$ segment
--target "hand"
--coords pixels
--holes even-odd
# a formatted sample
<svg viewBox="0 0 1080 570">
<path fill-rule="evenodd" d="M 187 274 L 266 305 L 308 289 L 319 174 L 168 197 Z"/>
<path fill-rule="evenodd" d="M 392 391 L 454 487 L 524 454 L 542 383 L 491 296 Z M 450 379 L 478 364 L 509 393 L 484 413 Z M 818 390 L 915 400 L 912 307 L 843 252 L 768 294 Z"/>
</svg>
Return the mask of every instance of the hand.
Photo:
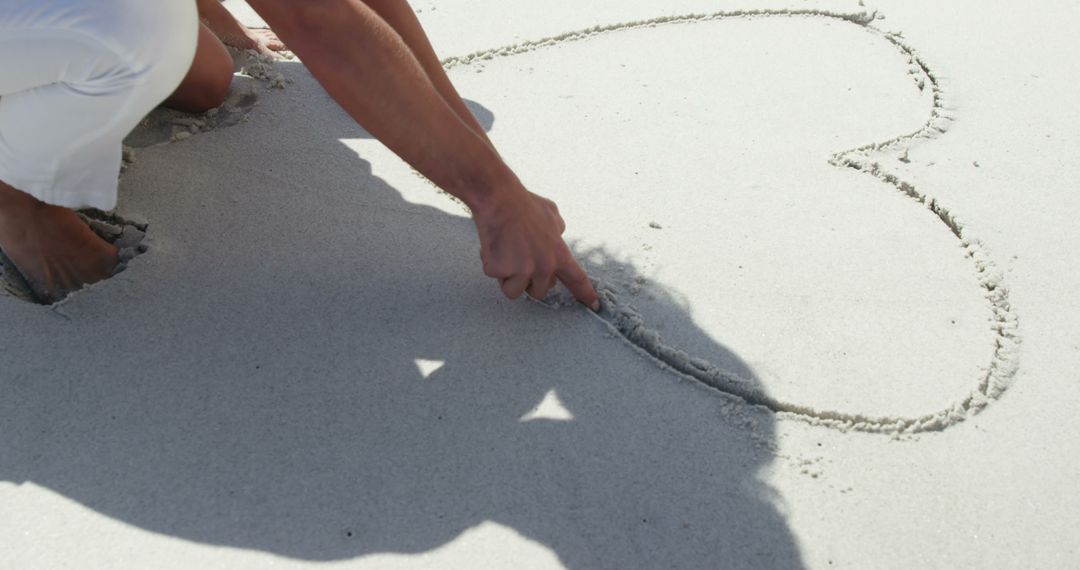
<svg viewBox="0 0 1080 570">
<path fill-rule="evenodd" d="M 596 311 L 600 308 L 599 298 L 587 275 L 574 258 L 561 236 L 566 227 L 554 202 L 521 188 L 502 195 L 496 203 L 487 208 L 474 209 L 474 217 L 481 245 L 481 258 L 485 274 L 498 280 L 504 294 L 511 299 L 517 299 L 523 292 L 536 299 L 543 299 L 558 280 L 566 286 L 578 301 Z"/>
</svg>

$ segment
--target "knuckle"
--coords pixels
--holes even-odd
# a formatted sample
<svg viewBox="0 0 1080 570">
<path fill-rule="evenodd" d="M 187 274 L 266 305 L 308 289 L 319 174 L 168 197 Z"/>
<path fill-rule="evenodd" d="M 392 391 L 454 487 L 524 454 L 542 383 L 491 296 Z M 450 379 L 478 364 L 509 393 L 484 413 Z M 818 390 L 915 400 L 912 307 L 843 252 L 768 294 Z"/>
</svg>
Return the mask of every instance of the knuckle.
<svg viewBox="0 0 1080 570">
<path fill-rule="evenodd" d="M 544 259 L 536 264 L 533 274 L 545 281 L 554 271 L 556 267 L 556 262 L 552 259 Z"/>
<path fill-rule="evenodd" d="M 491 263 L 485 263 L 483 266 L 483 273 L 489 277 L 495 278 L 499 278 L 504 276 L 498 265 Z"/>
</svg>

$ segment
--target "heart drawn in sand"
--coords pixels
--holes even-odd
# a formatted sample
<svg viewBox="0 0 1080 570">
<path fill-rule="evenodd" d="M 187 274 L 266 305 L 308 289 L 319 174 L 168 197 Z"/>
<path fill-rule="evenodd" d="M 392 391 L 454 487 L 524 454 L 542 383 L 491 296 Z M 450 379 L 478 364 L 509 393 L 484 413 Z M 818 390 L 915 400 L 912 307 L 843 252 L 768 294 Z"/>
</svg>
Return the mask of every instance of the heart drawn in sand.
<svg viewBox="0 0 1080 570">
<path fill-rule="evenodd" d="M 913 146 L 943 135 L 953 120 L 934 70 L 899 36 L 873 27 L 874 14 L 837 14 L 811 10 L 726 12 L 671 17 L 599 27 L 445 60 L 462 90 L 497 108 L 500 101 L 536 101 L 528 116 L 500 113 L 502 129 L 493 137 L 509 156 L 543 156 L 546 160 L 521 165 L 526 183 L 556 200 L 570 216 L 582 251 L 603 250 L 633 261 L 641 275 L 606 275 L 593 268 L 606 304 L 599 317 L 635 347 L 668 368 L 753 404 L 823 426 L 896 434 L 947 428 L 984 408 L 1006 389 L 1016 369 L 1017 322 L 1001 277 L 983 244 L 954 213 L 924 190 L 897 174 Z M 762 381 L 750 381 L 684 331 L 694 326 L 744 358 Z M 662 295 L 682 297 L 693 324 L 671 319 L 655 299 Z M 621 231 L 599 236 L 591 227 L 620 227 Z M 567 181 L 565 172 L 581 173 L 583 177 Z"/>
</svg>

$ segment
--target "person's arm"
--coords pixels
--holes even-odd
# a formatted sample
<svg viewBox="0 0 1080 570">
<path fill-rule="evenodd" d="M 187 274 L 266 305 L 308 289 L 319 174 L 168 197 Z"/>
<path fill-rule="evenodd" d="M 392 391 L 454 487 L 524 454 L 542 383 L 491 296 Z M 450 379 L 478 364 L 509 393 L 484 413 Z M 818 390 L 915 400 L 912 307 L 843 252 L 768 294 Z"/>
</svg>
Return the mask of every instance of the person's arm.
<svg viewBox="0 0 1080 570">
<path fill-rule="evenodd" d="M 565 226 L 553 202 L 528 192 L 483 136 L 474 131 L 440 94 L 403 38 L 369 6 L 357 0 L 248 0 L 250 4 L 284 40 L 344 110 L 387 147 L 443 189 L 462 200 L 472 211 L 480 240 L 484 273 L 499 280 L 504 294 L 513 299 L 525 292 L 542 299 L 558 278 L 581 302 L 596 309 L 600 301 L 585 272 L 577 264 L 561 236 Z"/>
<path fill-rule="evenodd" d="M 484 129 L 469 110 L 448 77 L 436 53 L 413 10 L 406 0 L 364 0 L 366 4 L 395 29 L 416 57 L 421 66 L 433 83 L 435 88 L 469 127 L 491 145 Z"/>
<path fill-rule="evenodd" d="M 285 50 L 285 46 L 271 30 L 253 30 L 248 28 L 241 23 L 222 5 L 220 0 L 196 0 L 200 20 L 226 45 L 240 49 L 248 49 L 266 53 Z"/>
</svg>

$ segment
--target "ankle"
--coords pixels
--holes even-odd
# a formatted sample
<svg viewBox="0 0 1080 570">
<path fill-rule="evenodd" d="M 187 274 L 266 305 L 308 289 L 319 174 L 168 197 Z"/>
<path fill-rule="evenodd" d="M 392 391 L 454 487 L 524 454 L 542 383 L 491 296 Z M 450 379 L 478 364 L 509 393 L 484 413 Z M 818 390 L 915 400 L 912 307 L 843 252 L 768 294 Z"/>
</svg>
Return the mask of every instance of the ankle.
<svg viewBox="0 0 1080 570">
<path fill-rule="evenodd" d="M 32 196 L 26 193 L 16 189 L 0 181 L 0 216 L 6 215 L 11 216 L 19 216 L 33 213 L 45 204 Z"/>
</svg>

